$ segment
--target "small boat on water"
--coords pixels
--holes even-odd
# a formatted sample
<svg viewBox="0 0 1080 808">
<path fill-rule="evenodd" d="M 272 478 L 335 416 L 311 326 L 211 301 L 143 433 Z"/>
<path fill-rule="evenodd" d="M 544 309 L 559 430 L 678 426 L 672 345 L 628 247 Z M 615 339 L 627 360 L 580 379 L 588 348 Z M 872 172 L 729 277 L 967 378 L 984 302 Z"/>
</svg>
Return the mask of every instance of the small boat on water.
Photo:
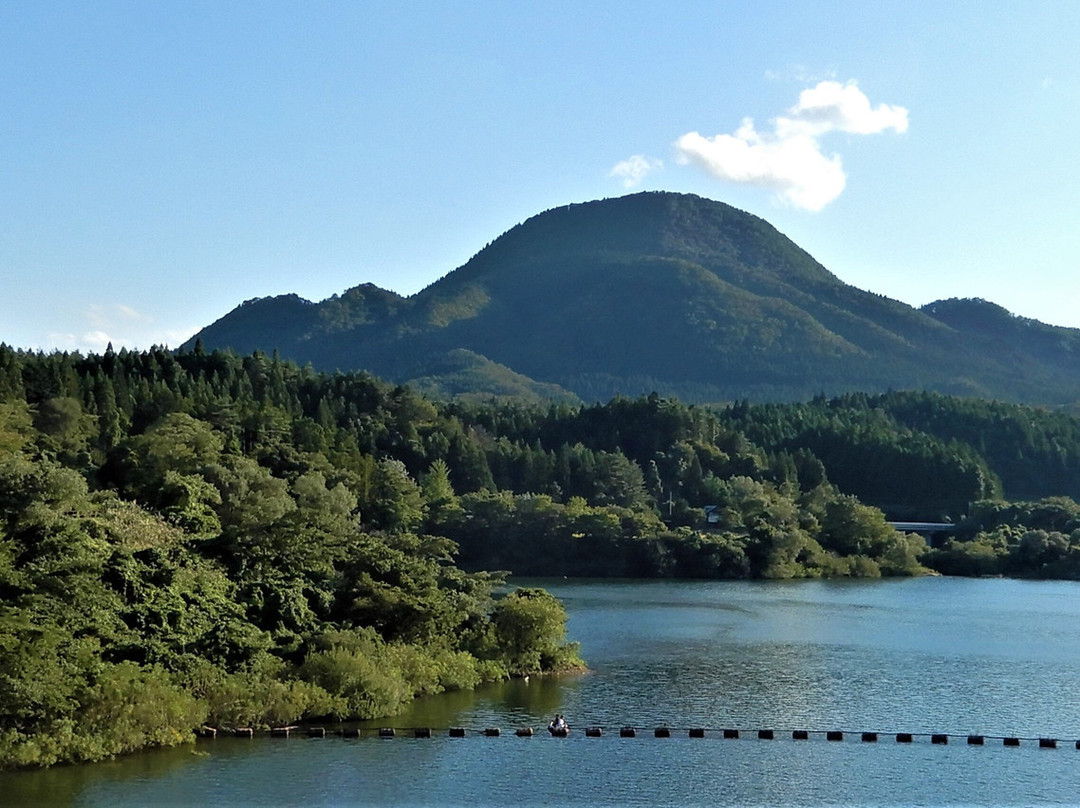
<svg viewBox="0 0 1080 808">
<path fill-rule="evenodd" d="M 557 737 L 568 737 L 570 730 L 570 728 L 562 715 L 556 715 L 554 719 L 548 724 L 548 730 L 551 735 Z"/>
</svg>

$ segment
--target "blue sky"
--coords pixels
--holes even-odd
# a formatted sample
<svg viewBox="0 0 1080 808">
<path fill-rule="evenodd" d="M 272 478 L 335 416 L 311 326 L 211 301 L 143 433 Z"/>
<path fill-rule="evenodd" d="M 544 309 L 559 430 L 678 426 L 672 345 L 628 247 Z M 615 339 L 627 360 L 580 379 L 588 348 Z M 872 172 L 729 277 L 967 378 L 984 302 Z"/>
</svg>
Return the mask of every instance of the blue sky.
<svg viewBox="0 0 1080 808">
<path fill-rule="evenodd" d="M 1075 2 L 607 2 L 199 2 L 0 0 L 0 342 L 33 349 L 175 346 L 246 299 L 292 292 L 316 301 L 366 281 L 409 295 L 438 279 L 516 223 L 550 207 L 644 190 L 692 191 L 767 218 L 846 282 L 917 306 L 944 297 L 984 297 L 1024 316 L 1080 328 L 1080 63 L 1076 51 L 1080 4 Z"/>
</svg>

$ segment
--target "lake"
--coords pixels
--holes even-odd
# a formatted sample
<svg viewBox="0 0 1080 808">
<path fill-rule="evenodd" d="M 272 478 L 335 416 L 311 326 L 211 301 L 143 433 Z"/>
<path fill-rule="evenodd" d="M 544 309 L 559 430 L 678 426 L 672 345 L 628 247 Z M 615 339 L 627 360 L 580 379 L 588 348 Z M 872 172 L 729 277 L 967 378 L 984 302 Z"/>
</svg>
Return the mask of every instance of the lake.
<svg viewBox="0 0 1080 808">
<path fill-rule="evenodd" d="M 563 599 L 570 614 L 569 631 L 592 668 L 587 674 L 513 682 L 419 701 L 407 714 L 366 725 L 401 727 L 396 738 L 222 738 L 102 764 L 0 775 L 0 804 L 96 806 L 189 805 L 809 805 L 1006 805 L 1080 803 L 1080 583 L 922 578 L 878 581 L 742 582 L 535 581 Z M 514 737 L 516 727 L 543 728 L 554 713 L 565 713 L 573 728 L 570 738 Z M 431 739 L 412 738 L 413 727 L 432 727 Z M 1039 749 L 1039 737 L 1059 739 L 1058 749 Z M 671 738 L 653 738 L 654 727 L 671 726 Z M 604 726 L 603 737 L 584 737 L 583 728 Z M 969 733 L 987 736 L 983 747 L 967 744 Z M 451 726 L 466 727 L 466 738 L 447 737 Z M 484 727 L 501 727 L 501 737 L 482 737 Z M 619 737 L 623 725 L 637 727 L 635 738 Z M 862 732 L 880 732 L 876 744 L 861 741 Z M 912 744 L 896 743 L 896 733 L 913 733 Z M 759 740 L 759 729 L 773 729 L 776 740 Z M 705 738 L 688 738 L 688 728 L 705 728 Z M 739 739 L 722 739 L 724 728 L 740 730 Z M 826 741 L 827 731 L 844 732 L 842 742 Z M 1019 747 L 1004 747 L 1004 736 L 1022 738 Z M 949 734 L 947 745 L 930 742 L 934 733 Z M 809 740 L 792 740 L 792 730 L 807 730 Z"/>
</svg>

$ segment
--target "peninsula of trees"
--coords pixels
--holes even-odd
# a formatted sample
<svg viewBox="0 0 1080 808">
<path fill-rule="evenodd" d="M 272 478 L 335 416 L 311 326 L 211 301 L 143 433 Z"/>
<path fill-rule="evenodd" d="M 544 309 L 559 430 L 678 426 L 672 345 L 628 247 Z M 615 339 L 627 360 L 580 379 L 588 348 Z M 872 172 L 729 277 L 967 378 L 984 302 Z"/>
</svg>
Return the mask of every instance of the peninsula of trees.
<svg viewBox="0 0 1080 808">
<path fill-rule="evenodd" d="M 454 566 L 452 541 L 423 531 L 429 510 L 448 489 L 444 462 L 427 475 L 412 475 L 401 458 L 416 458 L 419 432 L 438 420 L 432 404 L 364 377 L 319 377 L 262 357 L 175 356 L 163 351 L 80 356 L 20 354 L 0 345 L 0 768 L 99 759 L 149 746 L 190 741 L 199 725 L 265 727 L 314 718 L 366 718 L 392 714 L 417 695 L 464 688 L 510 675 L 580 668 L 576 645 L 565 642 L 565 610 L 542 589 L 517 589 L 499 597 L 501 577 Z"/>
<path fill-rule="evenodd" d="M 764 578 L 942 573 L 1080 577 L 1080 432 L 1077 420 L 1050 411 L 925 393 L 858 394 L 780 405 L 690 406 L 654 395 L 593 405 L 434 401 L 361 373 L 324 374 L 263 354 L 162 350 L 94 355 L 29 353 L 0 346 L 0 767 L 92 760 L 148 746 L 183 742 L 200 724 L 265 726 L 318 717 L 349 718 L 388 715 L 415 696 L 527 672 L 571 669 L 583 664 L 565 636 L 565 611 L 541 589 L 505 590 L 499 574 Z M 960 529 L 940 548 L 889 527 L 886 517 L 954 520 Z M 703 507 L 718 515 L 707 526 Z"/>
</svg>

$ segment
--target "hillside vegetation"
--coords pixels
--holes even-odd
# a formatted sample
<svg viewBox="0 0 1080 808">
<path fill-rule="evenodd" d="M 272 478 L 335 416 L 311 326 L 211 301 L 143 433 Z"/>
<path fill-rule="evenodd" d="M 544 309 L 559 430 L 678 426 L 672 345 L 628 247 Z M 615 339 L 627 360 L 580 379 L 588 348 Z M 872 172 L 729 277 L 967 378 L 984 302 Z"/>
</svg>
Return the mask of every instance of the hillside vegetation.
<svg viewBox="0 0 1080 808">
<path fill-rule="evenodd" d="M 185 346 L 271 352 L 325 371 L 362 370 L 445 397 L 476 393 L 539 402 L 568 396 L 589 402 L 656 392 L 690 402 L 796 401 L 817 395 L 909 389 L 1070 407 L 1080 400 L 1080 332 L 1014 317 L 1000 307 L 978 300 L 939 301 L 919 309 L 845 284 L 764 220 L 715 201 L 672 193 L 646 193 L 552 209 L 516 226 L 479 251 L 469 262 L 407 299 L 368 284 L 316 304 L 291 296 L 251 300 L 203 330 Z"/>
<path fill-rule="evenodd" d="M 0 768 L 86 760 L 188 740 L 199 725 L 270 726 L 299 720 L 388 716 L 414 697 L 523 673 L 571 669 L 583 664 L 565 637 L 566 612 L 547 592 L 530 589 L 502 593 L 500 568 L 516 574 L 752 578 L 905 575 L 944 572 L 1080 578 L 1080 462 L 1080 428 L 1073 419 L 1035 409 L 927 394 L 854 395 L 790 405 L 734 405 L 717 411 L 654 395 L 596 405 L 461 401 L 440 404 L 362 373 L 322 374 L 264 354 L 149 351 L 94 355 L 25 353 L 0 346 Z M 961 529 L 939 549 L 891 528 L 881 507 L 894 516 L 954 519 Z"/>
<path fill-rule="evenodd" d="M 450 483 L 434 469 L 420 486 L 399 457 L 415 460 L 421 431 L 439 421 L 428 402 L 361 376 L 321 377 L 264 357 L 175 356 L 163 351 L 89 357 L 21 354 L 0 346 L 0 768 L 93 760 L 149 746 L 189 741 L 199 725 L 268 727 L 305 719 L 366 718 L 393 714 L 414 697 L 514 675 L 579 667 L 576 646 L 565 642 L 565 610 L 542 590 L 518 590 L 498 598 L 501 577 L 459 570 L 451 541 L 422 532 L 428 507 Z M 471 451 L 462 434 L 447 430 L 445 455 Z"/>
</svg>

